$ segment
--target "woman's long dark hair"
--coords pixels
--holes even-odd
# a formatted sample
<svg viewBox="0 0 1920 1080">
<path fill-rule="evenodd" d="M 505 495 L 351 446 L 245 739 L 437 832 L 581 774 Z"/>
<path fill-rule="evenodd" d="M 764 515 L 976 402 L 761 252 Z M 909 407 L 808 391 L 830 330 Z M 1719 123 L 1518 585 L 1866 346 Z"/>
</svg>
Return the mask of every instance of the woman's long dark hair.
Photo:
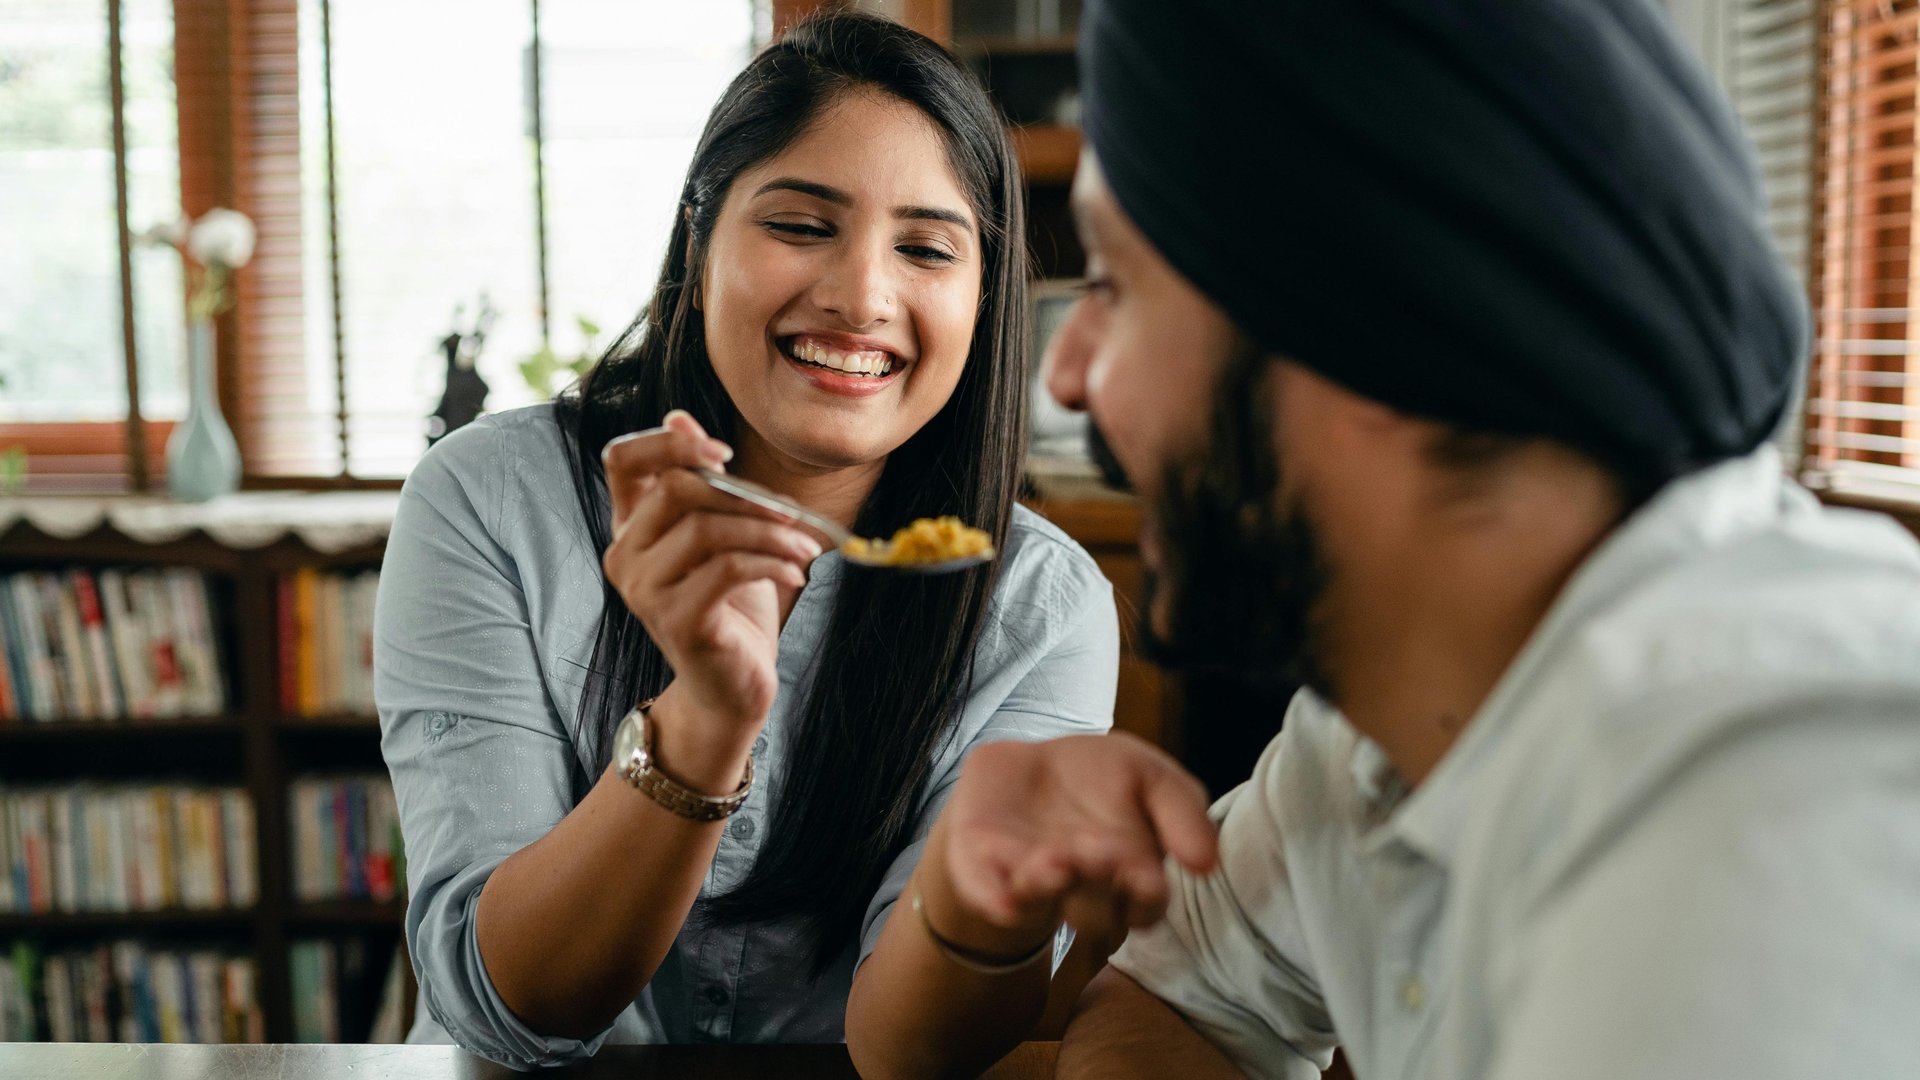
<svg viewBox="0 0 1920 1080">
<path fill-rule="evenodd" d="M 684 408 L 715 436 L 733 439 L 736 414 L 711 365 L 689 285 L 698 281 L 717 216 L 734 179 L 792 144 L 839 95 L 851 90 L 881 91 L 917 107 L 942 131 L 949 160 L 979 221 L 983 244 L 982 299 L 966 365 L 948 405 L 892 455 L 854 527 L 862 535 L 884 534 L 915 518 L 951 513 L 990 531 L 1003 550 L 1018 486 L 1026 435 L 1027 280 L 1024 190 L 1000 116 L 974 77 L 932 40 L 882 18 L 835 11 L 804 22 L 757 56 L 724 92 L 697 145 L 655 291 L 645 309 L 583 380 L 557 403 L 557 418 L 569 441 L 579 503 L 598 551 L 610 544 L 610 513 L 600 452 L 610 437 L 659 424 L 669 408 Z M 709 917 L 732 924 L 798 916 L 810 936 L 816 976 L 856 938 L 866 906 L 890 862 L 909 843 L 914 807 L 927 788 L 933 760 L 964 704 L 998 562 L 974 571 L 940 576 L 900 575 L 847 567 L 788 742 L 792 750 L 774 783 L 769 832 L 746 880 L 710 905 Z M 582 730 L 596 734 L 599 770 L 609 761 L 612 728 L 634 703 L 659 693 L 673 678 L 664 656 L 609 586 L 580 711 Z"/>
</svg>

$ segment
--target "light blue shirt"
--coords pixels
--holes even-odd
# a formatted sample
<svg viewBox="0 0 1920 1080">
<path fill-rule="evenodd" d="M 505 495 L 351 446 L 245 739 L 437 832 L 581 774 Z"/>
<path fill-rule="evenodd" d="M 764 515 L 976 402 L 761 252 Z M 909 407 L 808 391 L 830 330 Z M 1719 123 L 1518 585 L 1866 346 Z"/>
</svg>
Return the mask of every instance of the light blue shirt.
<svg viewBox="0 0 1920 1080">
<path fill-rule="evenodd" d="M 1607 540 L 1577 573 L 1461 736 L 1421 786 L 1408 795 L 1382 752 L 1321 698 L 1300 694 L 1249 782 L 1220 800 L 1222 866 L 1204 879 L 1178 872 L 1168 920 L 1127 940 L 1112 963 L 1180 1011 L 1252 1077 L 1312 1080 L 1341 1041 L 1357 1075 L 1375 1080 L 1907 1080 L 1920 1075 L 1920 546 L 1886 518 L 1824 508 L 1784 478 L 1771 451 L 1721 465 L 1671 486 Z"/>
<path fill-rule="evenodd" d="M 383 565 L 375 625 L 375 680 L 384 755 L 392 773 L 404 832 L 409 898 L 405 931 L 424 1006 L 410 1041 L 451 1041 L 498 1062 L 524 1068 L 587 1056 L 604 1043 L 842 1041 L 845 1006 L 855 966 L 872 950 L 969 749 L 994 740 L 1037 740 L 1110 728 L 1117 679 L 1118 629 L 1112 590 L 1088 554 L 1038 514 L 1018 508 L 976 655 L 974 681 L 956 730 L 937 755 L 912 844 L 895 860 L 868 905 L 862 931 L 820 981 L 811 980 L 805 937 L 788 922 L 742 927 L 699 925 L 705 899 L 739 884 L 755 859 L 788 755 L 787 743 L 808 662 L 835 643 L 823 640 L 843 563 L 833 552 L 817 560 L 779 638 L 779 695 L 753 752 L 759 781 L 743 810 L 730 820 L 690 918 L 645 991 L 607 1030 L 588 1040 L 544 1037 L 513 1016 L 492 985 L 478 952 L 474 912 L 483 884 L 502 860 L 550 831 L 597 781 L 595 734 L 580 731 L 576 714 L 603 604 L 601 562 L 583 523 L 550 405 L 489 416 L 445 439 L 424 457 L 406 483 Z"/>
</svg>

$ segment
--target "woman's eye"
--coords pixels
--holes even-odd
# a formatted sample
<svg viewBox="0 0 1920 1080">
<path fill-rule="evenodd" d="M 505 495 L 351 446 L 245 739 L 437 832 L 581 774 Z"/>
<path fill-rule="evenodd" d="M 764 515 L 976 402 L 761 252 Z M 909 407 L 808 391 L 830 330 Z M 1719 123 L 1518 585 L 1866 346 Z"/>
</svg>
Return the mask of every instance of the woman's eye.
<svg viewBox="0 0 1920 1080">
<path fill-rule="evenodd" d="M 957 256 L 942 249 L 921 245 L 903 245 L 896 249 L 910 257 L 933 263 L 946 264 L 957 261 Z"/>
<path fill-rule="evenodd" d="M 832 234 L 826 229 L 814 225 L 795 222 L 787 222 L 767 221 L 762 224 L 771 231 L 789 235 L 815 239 L 828 237 Z"/>
</svg>

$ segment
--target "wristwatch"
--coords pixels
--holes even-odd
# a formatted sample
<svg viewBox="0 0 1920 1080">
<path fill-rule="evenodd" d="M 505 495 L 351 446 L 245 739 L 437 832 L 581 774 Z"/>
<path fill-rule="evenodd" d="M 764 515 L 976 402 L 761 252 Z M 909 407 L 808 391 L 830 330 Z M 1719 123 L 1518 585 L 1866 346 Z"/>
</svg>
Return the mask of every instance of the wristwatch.
<svg viewBox="0 0 1920 1080">
<path fill-rule="evenodd" d="M 616 728 L 611 759 L 621 776 L 660 805 L 680 816 L 697 821 L 713 821 L 725 819 L 743 807 L 752 788 L 754 773 L 752 758 L 748 757 L 742 782 L 736 790 L 724 796 L 709 796 L 692 789 L 663 773 L 653 755 L 651 729 L 648 712 L 656 699 L 649 699 L 630 710 Z"/>
</svg>

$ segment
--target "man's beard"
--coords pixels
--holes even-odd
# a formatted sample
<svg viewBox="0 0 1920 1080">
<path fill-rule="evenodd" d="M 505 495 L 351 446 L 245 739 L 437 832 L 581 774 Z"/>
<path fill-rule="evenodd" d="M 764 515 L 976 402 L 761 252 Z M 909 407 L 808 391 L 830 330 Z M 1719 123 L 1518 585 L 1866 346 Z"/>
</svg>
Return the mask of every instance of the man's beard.
<svg viewBox="0 0 1920 1080">
<path fill-rule="evenodd" d="M 1316 532 L 1295 494 L 1283 494 L 1279 461 L 1273 446 L 1274 398 L 1268 383 L 1274 364 L 1252 342 L 1241 341 L 1230 356 L 1216 394 L 1208 444 L 1196 454 L 1168 463 L 1160 492 L 1148 509 L 1159 535 L 1162 567 L 1148 566 L 1140 619 L 1141 652 L 1164 667 L 1220 674 L 1262 689 L 1288 689 L 1303 684 L 1332 700 L 1315 612 L 1330 577 Z M 1095 428 L 1092 455 L 1111 481 L 1125 477 Z M 1164 634 L 1156 627 L 1154 613 L 1163 593 L 1169 610 Z"/>
</svg>

